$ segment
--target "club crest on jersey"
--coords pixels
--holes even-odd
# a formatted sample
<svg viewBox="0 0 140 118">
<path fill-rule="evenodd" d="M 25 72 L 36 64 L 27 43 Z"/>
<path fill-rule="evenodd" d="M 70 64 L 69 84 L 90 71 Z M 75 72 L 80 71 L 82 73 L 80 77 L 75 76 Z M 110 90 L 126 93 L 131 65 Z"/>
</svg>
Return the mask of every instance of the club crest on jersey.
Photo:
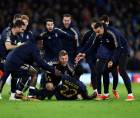
<svg viewBox="0 0 140 118">
<path fill-rule="evenodd" d="M 29 35 L 28 36 L 27 34 L 26 39 L 29 39 Z"/>
<path fill-rule="evenodd" d="M 109 43 L 110 42 L 109 39 L 106 39 L 106 42 Z"/>
</svg>

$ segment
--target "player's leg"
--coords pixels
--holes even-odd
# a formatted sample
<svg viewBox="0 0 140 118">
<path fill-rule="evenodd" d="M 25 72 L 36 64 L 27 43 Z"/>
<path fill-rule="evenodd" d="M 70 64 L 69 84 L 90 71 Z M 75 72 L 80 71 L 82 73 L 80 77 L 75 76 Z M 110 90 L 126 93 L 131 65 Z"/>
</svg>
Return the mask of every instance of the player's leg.
<svg viewBox="0 0 140 118">
<path fill-rule="evenodd" d="M 30 98 L 34 98 L 35 94 L 35 88 L 37 81 L 37 75 L 38 77 L 37 71 L 34 67 L 30 66 L 29 69 L 29 74 L 31 75 L 31 79 L 29 89 L 29 93 L 28 97 Z"/>
<path fill-rule="evenodd" d="M 27 70 L 21 70 L 21 77 L 17 83 L 16 86 L 16 91 L 15 98 L 20 99 L 24 99 L 25 97 L 23 94 L 23 89 L 25 85 L 29 78 L 29 74 Z"/>
<path fill-rule="evenodd" d="M 103 74 L 103 78 L 104 92 L 103 99 L 106 100 L 104 99 L 109 99 L 109 83 L 110 85 L 109 77 L 109 73 L 106 69 Z"/>
<path fill-rule="evenodd" d="M 40 84 L 40 88 L 45 88 L 46 78 L 46 72 L 43 72 L 41 76 Z"/>
<path fill-rule="evenodd" d="M 97 100 L 101 100 L 102 99 L 101 90 L 101 76 L 104 72 L 107 62 L 107 60 L 101 59 L 97 59 L 96 64 L 96 69 L 95 69 L 97 81 L 97 87 L 98 93 Z"/>
<path fill-rule="evenodd" d="M 20 71 L 11 71 L 11 77 L 12 75 L 11 84 L 11 94 L 9 100 L 17 100 L 19 99 L 16 99 L 15 95 L 16 93 L 16 86 L 18 79 L 19 77 L 20 79 Z"/>
<path fill-rule="evenodd" d="M 124 54 L 120 56 L 119 66 L 119 70 L 120 74 L 123 79 L 124 83 L 128 93 L 128 97 L 127 97 L 126 101 L 130 101 L 134 100 L 134 97 L 132 93 L 131 82 L 129 77 L 126 71 L 127 64 L 128 58 L 128 56 Z"/>
<path fill-rule="evenodd" d="M 55 93 L 55 89 L 53 85 L 53 83 L 50 82 L 46 83 L 46 84 L 45 88 L 40 89 L 37 96 L 38 99 L 43 100 L 46 98 L 48 98 L 50 100 Z"/>
<path fill-rule="evenodd" d="M 116 90 L 118 83 L 118 73 L 117 66 L 116 66 L 114 67 L 113 67 L 111 72 L 113 77 L 113 88 L 112 89 L 113 95 L 115 99 L 119 99 L 119 94 L 117 90 Z"/>
<path fill-rule="evenodd" d="M 95 72 L 95 63 L 89 63 L 89 64 L 91 71 L 91 84 L 93 88 L 93 96 L 95 96 L 96 98 L 97 94 L 97 80 Z"/>
</svg>

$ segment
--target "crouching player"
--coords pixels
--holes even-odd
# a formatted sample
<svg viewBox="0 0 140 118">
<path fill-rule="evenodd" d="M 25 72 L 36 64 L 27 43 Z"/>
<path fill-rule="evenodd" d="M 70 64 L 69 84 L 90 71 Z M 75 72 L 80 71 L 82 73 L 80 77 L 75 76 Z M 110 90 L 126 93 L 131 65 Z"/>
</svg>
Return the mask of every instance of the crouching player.
<svg viewBox="0 0 140 118">
<path fill-rule="evenodd" d="M 13 96 L 10 100 L 16 100 L 15 96 L 16 88 L 17 79 L 20 78 L 22 78 L 23 74 L 23 72 L 28 73 L 28 68 L 27 70 L 22 68 L 21 67 L 26 64 L 27 65 L 32 65 L 34 61 L 35 63 L 36 61 L 37 65 L 45 70 L 52 72 L 54 74 L 59 75 L 60 73 L 59 71 L 52 67 L 51 67 L 41 59 L 40 52 L 39 54 L 40 50 L 38 49 L 42 48 L 43 44 L 43 41 L 41 37 L 36 37 L 36 39 L 34 43 L 33 42 L 29 42 L 15 49 L 9 53 L 6 59 L 5 65 L 4 66 L 5 72 L 6 72 L 12 76 L 11 87 L 11 92 Z M 35 88 L 36 78 L 37 77 L 33 77 L 30 84 L 29 91 L 29 97 L 34 97 Z"/>
<path fill-rule="evenodd" d="M 39 90 L 37 90 L 37 98 L 43 100 L 46 98 L 51 99 L 54 94 L 55 89 L 58 85 L 62 79 L 61 80 L 61 76 L 56 76 L 53 74 L 48 72 L 44 72 L 46 73 L 43 73 L 43 75 L 41 79 L 41 89 Z M 57 63 L 52 65 L 54 66 L 54 68 L 58 69 L 61 73 L 68 76 L 72 76 L 74 71 L 73 68 L 73 66 L 68 62 L 69 60 L 68 54 L 65 50 L 61 50 L 59 53 L 59 59 Z"/>
</svg>

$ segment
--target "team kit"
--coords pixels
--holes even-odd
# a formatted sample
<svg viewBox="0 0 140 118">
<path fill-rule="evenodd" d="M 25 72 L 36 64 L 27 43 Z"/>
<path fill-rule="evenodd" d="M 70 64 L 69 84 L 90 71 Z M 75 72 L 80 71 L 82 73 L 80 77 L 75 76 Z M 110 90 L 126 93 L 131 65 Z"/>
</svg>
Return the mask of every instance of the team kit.
<svg viewBox="0 0 140 118">
<path fill-rule="evenodd" d="M 9 100 L 43 100 L 47 99 L 49 100 L 53 99 L 60 100 L 105 100 L 110 99 L 109 88 L 110 83 L 109 74 L 111 73 L 113 78 L 112 91 L 113 96 L 116 100 L 120 98 L 119 93 L 117 90 L 118 80 L 118 74 L 122 77 L 127 93 L 125 101 L 131 101 L 135 100 L 132 89 L 131 85 L 131 81 L 126 71 L 127 63 L 129 56 L 130 52 L 127 40 L 121 31 L 112 25 L 110 25 L 110 19 L 108 15 L 103 15 L 98 19 L 93 19 L 90 24 L 91 24 L 89 30 L 81 36 L 79 29 L 73 21 L 71 14 L 64 14 L 62 17 L 62 22 L 60 26 L 55 26 L 55 21 L 51 18 L 46 18 L 44 21 L 44 30 L 41 31 L 37 28 L 36 31 L 32 31 L 29 27 L 30 20 L 28 15 L 22 14 L 15 14 L 12 20 L 2 32 L 0 42 L 0 100 L 5 99 L 2 97 L 4 89 L 4 86 L 8 77 L 10 76 L 10 82 L 11 80 L 10 89 L 11 87 L 10 93 Z M 80 82 L 80 76 L 85 73 L 83 66 L 82 66 L 84 62 L 88 63 L 91 71 L 91 79 L 92 93 L 93 94 L 89 95 L 87 87 L 81 80 Z M 37 79 L 39 74 L 41 74 L 41 78 L 39 86 L 37 84 Z M 102 84 L 104 89 L 102 94 Z"/>
</svg>

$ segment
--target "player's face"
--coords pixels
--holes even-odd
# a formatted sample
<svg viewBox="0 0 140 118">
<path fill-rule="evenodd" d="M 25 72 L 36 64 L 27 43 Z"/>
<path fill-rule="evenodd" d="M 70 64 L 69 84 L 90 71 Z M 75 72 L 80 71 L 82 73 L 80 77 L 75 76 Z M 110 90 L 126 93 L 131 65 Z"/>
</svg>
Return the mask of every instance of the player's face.
<svg viewBox="0 0 140 118">
<path fill-rule="evenodd" d="M 24 26 L 24 30 L 26 30 L 29 23 L 28 20 L 24 19 L 21 21 L 23 21 L 25 25 Z"/>
<path fill-rule="evenodd" d="M 103 35 L 104 31 L 104 28 L 102 27 L 98 27 L 100 28 L 94 29 L 94 30 L 96 34 L 96 36 Z"/>
<path fill-rule="evenodd" d="M 53 31 L 54 27 L 54 23 L 49 21 L 47 22 L 46 23 L 46 27 L 49 32 Z"/>
<path fill-rule="evenodd" d="M 17 27 L 16 29 L 16 33 L 23 33 L 24 31 L 24 27 L 26 26 L 22 25 L 21 27 Z"/>
<path fill-rule="evenodd" d="M 70 28 L 69 27 L 71 23 L 71 17 L 63 17 L 63 23 L 66 28 Z"/>
<path fill-rule="evenodd" d="M 59 56 L 59 62 L 63 65 L 65 66 L 68 62 L 68 55 L 64 55 L 66 56 Z"/>
</svg>

